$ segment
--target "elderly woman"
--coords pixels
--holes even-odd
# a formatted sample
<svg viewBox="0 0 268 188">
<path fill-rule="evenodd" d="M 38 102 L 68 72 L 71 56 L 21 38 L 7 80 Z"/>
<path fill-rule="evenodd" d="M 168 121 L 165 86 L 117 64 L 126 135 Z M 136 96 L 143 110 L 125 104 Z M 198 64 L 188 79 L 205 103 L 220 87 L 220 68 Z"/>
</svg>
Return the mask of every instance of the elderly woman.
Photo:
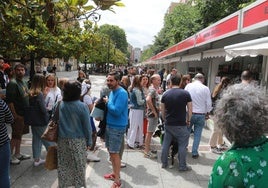
<svg viewBox="0 0 268 188">
<path fill-rule="evenodd" d="M 264 132 L 267 128 L 268 116 L 268 97 L 261 89 L 251 85 L 237 84 L 236 85 L 230 86 L 223 94 L 221 99 L 217 102 L 215 112 L 215 122 L 219 127 L 227 138 L 232 143 L 232 147 L 219 158 L 214 165 L 212 173 L 210 178 L 208 187 L 265 187 L 267 183 L 268 175 L 268 138 L 265 137 Z"/>
<path fill-rule="evenodd" d="M 86 169 L 86 150 L 91 148 L 92 143 L 92 134 L 90 120 L 89 110 L 88 106 L 80 101 L 81 84 L 77 81 L 65 83 L 63 89 L 63 99 L 59 106 L 59 115 L 58 150 L 58 174 L 59 188 L 63 188 L 71 186 L 78 187 L 86 187 L 86 181 L 85 177 Z"/>
</svg>

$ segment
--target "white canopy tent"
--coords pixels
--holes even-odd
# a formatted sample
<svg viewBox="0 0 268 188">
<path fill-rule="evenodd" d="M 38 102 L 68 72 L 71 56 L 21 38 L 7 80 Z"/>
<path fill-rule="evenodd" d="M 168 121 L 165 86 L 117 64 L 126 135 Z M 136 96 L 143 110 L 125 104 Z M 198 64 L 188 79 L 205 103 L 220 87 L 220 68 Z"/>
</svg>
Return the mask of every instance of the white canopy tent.
<svg viewBox="0 0 268 188">
<path fill-rule="evenodd" d="M 196 53 L 198 54 L 186 55 L 181 57 L 181 61 L 183 62 L 192 61 L 201 61 L 201 53 Z"/>
<path fill-rule="evenodd" d="M 226 50 L 226 55 L 225 60 L 228 61 L 229 61 L 236 57 L 241 56 L 246 56 L 255 57 L 259 55 L 263 55 L 268 56 L 268 37 L 263 37 L 265 38 L 261 38 L 253 40 L 240 43 L 232 45 L 226 46 L 224 48 L 225 52 Z"/>
<path fill-rule="evenodd" d="M 226 53 L 224 49 L 222 48 L 218 48 L 220 49 L 214 49 L 208 50 L 203 52 L 203 59 L 211 58 L 224 57 L 226 56 Z"/>
</svg>

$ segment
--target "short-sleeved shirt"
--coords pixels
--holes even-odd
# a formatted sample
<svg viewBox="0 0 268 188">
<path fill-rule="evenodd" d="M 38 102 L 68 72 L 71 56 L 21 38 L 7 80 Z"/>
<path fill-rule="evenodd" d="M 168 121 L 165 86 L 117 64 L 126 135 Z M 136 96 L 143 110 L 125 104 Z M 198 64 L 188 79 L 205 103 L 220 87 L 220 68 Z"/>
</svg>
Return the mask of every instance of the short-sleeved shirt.
<svg viewBox="0 0 268 188">
<path fill-rule="evenodd" d="M 256 187 L 267 187 L 268 179 L 268 138 L 264 136 L 257 140 L 252 142 L 244 147 L 236 147 L 235 145 L 229 150 L 219 157 L 215 163 L 210 177 L 208 186 L 209 188 L 230 187 L 236 188 L 241 187 L 249 187 L 247 188 Z"/>
<path fill-rule="evenodd" d="M 6 100 L 8 104 L 11 103 L 13 103 L 15 108 L 16 113 L 21 116 L 24 116 L 24 110 L 26 106 L 29 106 L 29 96 L 27 83 L 23 80 L 16 79 L 12 79 L 8 84 L 7 86 L 6 93 Z"/>
<path fill-rule="evenodd" d="M 156 109 L 159 110 L 160 108 L 160 99 L 159 95 L 156 90 L 153 86 L 150 86 L 148 91 L 148 95 L 151 96 L 154 107 L 158 108 Z M 148 110 L 150 110 L 149 108 Z"/>
<path fill-rule="evenodd" d="M 166 125 L 171 126 L 186 126 L 186 109 L 187 103 L 192 101 L 191 97 L 189 92 L 184 90 L 185 89 L 177 88 L 171 88 L 164 93 L 161 99 L 161 102 L 165 104 L 165 109 Z"/>
</svg>

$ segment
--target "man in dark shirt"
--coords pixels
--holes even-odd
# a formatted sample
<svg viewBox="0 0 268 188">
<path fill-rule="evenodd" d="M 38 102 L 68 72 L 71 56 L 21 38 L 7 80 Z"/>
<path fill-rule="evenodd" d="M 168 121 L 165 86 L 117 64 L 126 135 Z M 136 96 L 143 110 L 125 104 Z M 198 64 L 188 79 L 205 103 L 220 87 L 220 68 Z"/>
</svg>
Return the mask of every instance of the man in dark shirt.
<svg viewBox="0 0 268 188">
<path fill-rule="evenodd" d="M 29 126 L 24 124 L 24 111 L 25 107 L 29 105 L 29 99 L 27 83 L 23 80 L 23 78 L 25 74 L 25 67 L 22 63 L 17 63 L 14 68 L 15 75 L 15 79 L 13 79 L 8 83 L 6 91 L 6 100 L 9 107 L 13 115 L 14 119 L 14 124 L 12 124 L 12 129 L 11 148 L 11 152 L 13 155 L 11 157 L 11 164 L 19 164 L 21 159 L 22 160 L 29 159 L 31 155 L 21 154 L 20 150 L 22 135 L 25 134 L 29 133 Z M 14 149 L 15 153 L 13 154 Z"/>
<path fill-rule="evenodd" d="M 167 168 L 168 164 L 168 157 L 169 149 L 172 139 L 175 138 L 178 143 L 178 153 L 179 171 L 187 171 L 191 170 L 191 167 L 186 165 L 186 159 L 187 151 L 186 147 L 188 146 L 189 138 L 189 132 L 186 125 L 189 125 L 192 114 L 192 100 L 189 92 L 183 89 L 179 88 L 180 80 L 181 82 L 181 77 L 177 74 L 171 76 L 171 88 L 164 93 L 161 100 L 161 109 L 162 117 L 164 121 L 165 125 L 165 134 L 163 143 L 162 148 L 161 163 L 162 161 L 162 168 Z M 186 113 L 186 106 L 188 111 Z"/>
</svg>

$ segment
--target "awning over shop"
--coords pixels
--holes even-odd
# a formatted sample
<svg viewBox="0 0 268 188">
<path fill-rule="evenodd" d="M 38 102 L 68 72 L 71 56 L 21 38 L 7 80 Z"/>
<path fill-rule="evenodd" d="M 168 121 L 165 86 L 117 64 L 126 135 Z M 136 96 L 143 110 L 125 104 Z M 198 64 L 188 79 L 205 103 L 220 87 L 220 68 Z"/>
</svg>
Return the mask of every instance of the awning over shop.
<svg viewBox="0 0 268 188">
<path fill-rule="evenodd" d="M 225 57 L 226 53 L 224 49 L 222 48 L 218 48 L 220 49 L 216 49 L 208 50 L 203 52 L 203 59 L 209 58 L 224 57 Z"/>
<path fill-rule="evenodd" d="M 224 60 L 229 61 L 236 57 L 241 56 L 246 56 L 255 57 L 259 55 L 268 55 L 268 37 L 265 37 L 261 38 L 249 41 L 236 44 L 223 47 L 226 52 L 226 56 Z"/>
<path fill-rule="evenodd" d="M 182 62 L 193 61 L 201 61 L 201 53 L 196 53 L 198 54 L 188 55 L 182 56 L 181 59 Z"/>
<path fill-rule="evenodd" d="M 167 59 L 162 63 L 167 64 L 175 62 L 179 62 L 181 59 L 181 57 L 175 57 L 173 58 Z"/>
</svg>

